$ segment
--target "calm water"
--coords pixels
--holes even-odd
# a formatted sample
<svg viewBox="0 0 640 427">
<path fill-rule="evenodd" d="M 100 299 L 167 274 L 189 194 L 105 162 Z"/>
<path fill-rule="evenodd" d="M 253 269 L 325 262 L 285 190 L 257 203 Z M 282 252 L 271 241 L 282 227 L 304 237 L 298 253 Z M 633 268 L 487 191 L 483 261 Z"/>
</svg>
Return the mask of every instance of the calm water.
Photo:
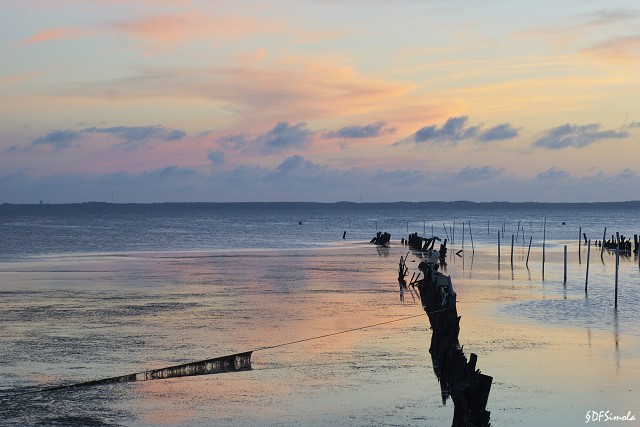
<svg viewBox="0 0 640 427">
<path fill-rule="evenodd" d="M 119 252 L 272 248 L 308 248 L 334 246 L 341 241 L 344 230 L 348 241 L 367 241 L 379 230 L 388 232 L 397 240 L 412 232 L 449 238 L 458 247 L 462 245 L 464 221 L 466 243 L 496 244 L 498 230 L 504 230 L 503 245 L 509 244 L 511 234 L 524 234 L 526 239 L 533 237 L 532 246 L 541 246 L 543 238 L 543 221 L 546 216 L 546 236 L 550 241 L 569 240 L 578 242 L 580 226 L 590 239 L 601 239 L 606 226 L 608 239 L 616 231 L 628 236 L 640 233 L 640 203 L 569 205 L 545 204 L 506 204 L 432 203 L 356 204 L 352 203 L 322 204 L 305 203 L 177 204 L 127 205 L 100 203 L 70 205 L 0 205 L 0 261 L 23 259 L 32 256 L 67 253 Z M 472 228 L 469 235 L 469 220 Z"/>
<path fill-rule="evenodd" d="M 601 239 L 603 231 L 631 236 L 640 231 L 636 205 L 568 205 L 268 204 L 187 204 L 131 205 L 87 204 L 79 205 L 0 206 L 0 424 L 15 425 L 450 425 L 452 407 L 441 405 L 438 383 L 431 370 L 427 319 L 406 324 L 401 322 L 334 339 L 255 354 L 251 372 L 24 395 L 14 393 L 50 385 L 114 376 L 218 356 L 418 314 L 420 306 L 398 303 L 396 274 L 398 257 L 407 251 L 396 242 L 410 232 L 443 237 L 455 231 L 455 251 L 462 248 L 462 221 L 465 225 L 464 257 L 450 256 L 448 269 L 459 297 L 459 313 L 472 323 L 462 323 L 461 344 L 479 353 L 479 368 L 496 379 L 488 405 L 494 425 L 584 424 L 585 409 L 635 410 L 627 393 L 638 394 L 639 269 L 635 256 L 621 258 L 619 310 L 613 311 L 614 255 L 592 254 L 589 293 L 584 294 L 585 248 L 578 254 L 578 227 L 592 239 Z M 518 231 L 518 221 L 533 245 L 529 268 L 524 267 L 527 249 L 520 234 L 514 249 L 514 267 L 510 266 L 510 235 Z M 572 344 L 563 356 L 556 351 L 547 330 L 542 338 L 526 335 L 550 325 L 559 331 L 557 341 Z M 390 232 L 395 243 L 388 250 L 365 244 L 378 229 Z M 541 246 L 546 216 L 547 260 L 544 281 L 541 272 Z M 568 282 L 563 284 L 562 245 L 570 245 Z M 498 270 L 496 245 L 497 233 L 504 228 L 502 259 Z M 472 227 L 475 255 L 471 256 L 468 220 Z M 502 320 L 526 326 L 495 326 Z M 528 373 L 522 365 L 539 366 Z M 579 390 L 565 388 L 579 382 Z"/>
</svg>

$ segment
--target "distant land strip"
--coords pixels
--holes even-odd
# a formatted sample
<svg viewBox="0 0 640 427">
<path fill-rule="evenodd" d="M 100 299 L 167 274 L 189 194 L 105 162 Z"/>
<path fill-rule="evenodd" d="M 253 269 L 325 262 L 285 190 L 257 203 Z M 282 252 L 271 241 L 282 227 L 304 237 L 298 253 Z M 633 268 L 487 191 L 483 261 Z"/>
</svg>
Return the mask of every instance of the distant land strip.
<svg viewBox="0 0 640 427">
<path fill-rule="evenodd" d="M 598 202 L 521 202 L 499 201 L 485 202 L 463 201 L 430 201 L 410 202 L 406 201 L 384 202 L 353 202 L 349 201 L 327 202 L 236 202 L 166 202 L 144 203 L 115 203 L 95 201 L 68 203 L 42 203 L 22 204 L 4 203 L 0 204 L 0 211 L 7 211 L 36 208 L 44 209 L 81 208 L 93 209 L 98 208 L 110 209 L 115 208 L 170 208 L 249 208 L 253 207 L 274 208 L 287 208 L 285 209 L 310 207 L 319 208 L 330 208 L 341 207 L 357 209 L 374 208 L 378 207 L 403 209 L 412 208 L 426 208 L 441 207 L 459 209 L 497 208 L 521 208 L 525 209 L 536 208 L 552 209 L 557 208 L 591 208 L 606 209 L 617 208 L 640 209 L 640 200 L 634 201 Z"/>
</svg>

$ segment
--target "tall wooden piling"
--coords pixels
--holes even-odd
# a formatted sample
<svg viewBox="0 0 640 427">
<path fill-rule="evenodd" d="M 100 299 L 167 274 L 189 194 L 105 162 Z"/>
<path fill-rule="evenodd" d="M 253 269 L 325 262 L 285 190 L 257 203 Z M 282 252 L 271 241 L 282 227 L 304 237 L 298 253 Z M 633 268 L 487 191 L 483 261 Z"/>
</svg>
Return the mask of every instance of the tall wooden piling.
<svg viewBox="0 0 640 427">
<path fill-rule="evenodd" d="M 587 263 L 586 267 L 585 286 L 585 292 L 587 292 L 588 286 L 589 269 L 590 261 L 590 254 L 591 244 L 591 240 L 589 240 L 588 244 Z"/>
<path fill-rule="evenodd" d="M 487 221 L 487 235 L 490 235 L 489 223 L 490 223 L 488 219 Z"/>
<path fill-rule="evenodd" d="M 618 285 L 619 265 L 619 244 L 617 244 L 616 247 L 616 255 L 615 276 L 615 295 L 614 306 L 617 310 L 618 294 Z"/>
<path fill-rule="evenodd" d="M 604 228 L 603 238 L 601 242 L 601 258 L 603 258 L 603 253 L 605 248 L 606 234 L 607 227 Z"/>
<path fill-rule="evenodd" d="M 511 263 L 511 267 L 513 268 L 513 262 L 514 244 L 514 236 L 512 233 L 511 246 L 511 255 L 510 259 Z"/>
<path fill-rule="evenodd" d="M 443 226 L 447 239 L 449 239 L 449 238 L 448 234 L 447 229 L 444 223 L 443 222 Z"/>
<path fill-rule="evenodd" d="M 469 230 L 470 236 L 472 247 L 472 253 L 474 254 L 475 252 L 473 240 L 472 234 L 470 220 L 469 222 Z"/>
<path fill-rule="evenodd" d="M 563 283 L 565 283 L 566 285 L 567 279 L 567 245 L 564 245 L 564 278 Z"/>
<path fill-rule="evenodd" d="M 453 221 L 452 236 L 452 246 L 455 245 L 455 220 Z"/>
<path fill-rule="evenodd" d="M 520 233 L 520 228 L 521 222 L 519 219 L 518 224 L 518 226 L 517 231 L 515 237 L 516 235 L 516 242 Z"/>
<path fill-rule="evenodd" d="M 498 269 L 500 266 L 500 257 L 501 253 L 500 242 L 500 231 L 498 231 Z"/>
<path fill-rule="evenodd" d="M 546 217 L 544 218 L 543 231 L 543 242 L 542 271 L 542 279 L 544 280 L 545 265 L 546 251 Z"/>
<path fill-rule="evenodd" d="M 465 223 L 463 220 L 463 226 L 462 230 L 463 234 L 462 235 L 462 250 L 464 250 L 465 233 Z"/>
<path fill-rule="evenodd" d="M 581 246 L 582 232 L 582 228 L 580 225 L 579 230 L 579 238 L 578 236 L 579 250 L 578 252 L 579 256 L 579 264 L 581 264 Z"/>
<path fill-rule="evenodd" d="M 526 265 L 528 268 L 528 264 L 530 252 L 532 240 L 532 236 L 530 236 L 530 239 L 528 249 L 527 257 L 526 261 Z"/>
</svg>

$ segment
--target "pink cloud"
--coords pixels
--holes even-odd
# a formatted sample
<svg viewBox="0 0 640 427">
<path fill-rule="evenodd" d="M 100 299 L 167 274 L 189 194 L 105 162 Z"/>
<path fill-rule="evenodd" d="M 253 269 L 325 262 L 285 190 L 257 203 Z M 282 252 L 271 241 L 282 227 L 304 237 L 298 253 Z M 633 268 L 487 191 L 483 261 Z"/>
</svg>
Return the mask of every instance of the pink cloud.
<svg viewBox="0 0 640 427">
<path fill-rule="evenodd" d="M 128 20 L 110 23 L 92 28 L 64 27 L 45 29 L 22 40 L 19 44 L 28 45 L 52 41 L 79 38 L 89 34 L 110 33 L 115 31 L 133 38 L 143 40 L 151 44 L 153 50 L 162 49 L 195 40 L 209 40 L 214 43 L 229 39 L 238 39 L 256 36 L 262 34 L 280 34 L 293 31 L 285 28 L 284 24 L 254 19 L 246 17 L 220 16 L 208 16 L 202 13 L 184 13 L 180 14 L 156 14 Z"/>
<path fill-rule="evenodd" d="M 55 28 L 41 31 L 21 41 L 20 44 L 24 45 L 28 45 L 45 42 L 56 40 L 79 38 L 88 32 L 85 30 L 74 28 L 66 28 L 62 27 L 60 28 Z"/>
<path fill-rule="evenodd" d="M 640 60 L 640 35 L 634 35 L 636 36 L 621 37 L 605 41 L 594 45 L 589 48 L 583 50 L 583 52 L 598 58 L 602 58 L 618 62 L 635 62 Z"/>
<path fill-rule="evenodd" d="M 144 39 L 157 43 L 174 43 L 183 42 L 195 39 L 210 39 L 217 42 L 222 38 L 236 38 L 249 37 L 264 33 L 275 34 L 286 32 L 284 26 L 274 22 L 261 21 L 246 17 L 214 16 L 209 16 L 199 13 L 184 13 L 186 14 L 162 15 L 151 15 L 137 19 L 111 24 L 111 28 L 124 32 L 133 37 Z"/>
<path fill-rule="evenodd" d="M 34 79 L 42 75 L 42 73 L 36 72 L 30 72 L 32 73 L 27 73 L 12 75 L 4 78 L 0 78 L 0 86 L 7 85 L 12 85 L 20 82 Z"/>
</svg>

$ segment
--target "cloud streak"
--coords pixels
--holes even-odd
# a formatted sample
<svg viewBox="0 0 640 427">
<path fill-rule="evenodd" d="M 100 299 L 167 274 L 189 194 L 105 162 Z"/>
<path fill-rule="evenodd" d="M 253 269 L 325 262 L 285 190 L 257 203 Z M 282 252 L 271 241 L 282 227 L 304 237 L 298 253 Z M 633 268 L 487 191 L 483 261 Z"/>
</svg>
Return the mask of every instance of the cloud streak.
<svg viewBox="0 0 640 427">
<path fill-rule="evenodd" d="M 290 150 L 297 150 L 305 148 L 308 146 L 315 132 L 308 129 L 306 123 L 302 122 L 291 126 L 288 122 L 284 121 L 278 123 L 270 130 L 252 137 L 245 133 L 232 134 L 226 135 L 217 140 L 222 146 L 248 153 L 272 154 Z"/>
<path fill-rule="evenodd" d="M 21 45 L 30 45 L 54 41 L 80 38 L 89 34 L 90 30 L 68 27 L 62 27 L 58 28 L 46 29 L 30 36 L 22 40 L 17 44 Z"/>
<path fill-rule="evenodd" d="M 535 140 L 533 144 L 534 147 L 555 150 L 571 147 L 576 148 L 580 148 L 585 147 L 602 140 L 617 139 L 627 138 L 630 134 L 626 131 L 600 130 L 601 124 L 590 124 L 581 126 L 573 124 L 565 124 L 560 126 L 549 129 L 543 132 L 542 136 Z"/>
<path fill-rule="evenodd" d="M 413 144 L 417 146 L 425 145 L 454 146 L 463 141 L 470 140 L 486 143 L 510 139 L 517 137 L 519 133 L 518 129 L 514 128 L 511 124 L 507 123 L 501 124 L 483 131 L 483 124 L 472 126 L 468 125 L 469 119 L 466 115 L 458 117 L 450 117 L 442 126 L 432 125 L 423 127 L 407 138 L 394 143 L 395 146 L 407 144 Z"/>
<path fill-rule="evenodd" d="M 13 145 L 6 150 L 5 153 L 25 152 L 25 153 L 41 147 L 48 147 L 56 151 L 62 151 L 70 148 L 76 144 L 91 138 L 91 136 L 97 134 L 106 135 L 114 138 L 119 141 L 122 146 L 131 151 L 135 150 L 152 141 L 162 141 L 169 142 L 183 140 L 188 134 L 183 130 L 166 128 L 162 126 L 141 126 L 135 127 L 119 126 L 105 128 L 93 127 L 77 130 L 52 130 L 46 134 L 36 138 L 29 144 L 25 147 L 21 149 L 18 145 Z"/>
<path fill-rule="evenodd" d="M 57 150 L 61 150 L 70 147 L 73 143 L 81 138 L 81 133 L 73 130 L 54 130 L 41 137 L 39 137 L 32 141 L 31 146 L 50 146 Z"/>
<path fill-rule="evenodd" d="M 362 126 L 346 126 L 341 128 L 336 131 L 332 131 L 325 133 L 324 137 L 329 139 L 334 138 L 355 139 L 372 138 L 382 136 L 382 135 L 394 133 L 396 129 L 393 127 L 386 127 L 386 122 L 380 121 Z"/>
<path fill-rule="evenodd" d="M 121 140 L 124 146 L 129 150 L 134 150 L 139 148 L 143 145 L 153 140 L 160 141 L 175 141 L 182 140 L 186 135 L 185 131 L 178 129 L 168 129 L 161 126 L 141 126 L 135 127 L 117 126 L 119 127 L 100 128 L 94 127 L 84 129 L 82 132 L 86 134 L 104 134 L 113 136 Z"/>
</svg>

